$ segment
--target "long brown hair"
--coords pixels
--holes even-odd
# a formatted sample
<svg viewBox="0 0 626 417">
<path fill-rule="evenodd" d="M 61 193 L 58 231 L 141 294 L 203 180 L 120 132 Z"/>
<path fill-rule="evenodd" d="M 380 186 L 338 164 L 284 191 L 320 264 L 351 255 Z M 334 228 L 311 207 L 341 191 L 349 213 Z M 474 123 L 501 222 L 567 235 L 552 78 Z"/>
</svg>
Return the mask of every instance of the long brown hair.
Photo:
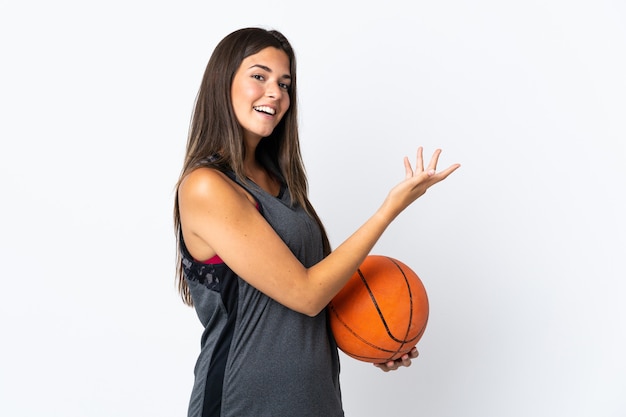
<svg viewBox="0 0 626 417">
<path fill-rule="evenodd" d="M 222 170 L 232 170 L 239 180 L 245 180 L 243 165 L 245 149 L 243 143 L 243 131 L 236 118 L 231 103 L 231 85 L 235 74 L 244 59 L 268 47 L 272 47 L 285 51 L 290 61 L 290 69 L 291 81 L 289 89 L 290 107 L 270 136 L 263 138 L 257 147 L 256 153 L 261 161 L 266 158 L 278 168 L 291 194 L 293 203 L 302 206 L 318 224 L 322 233 L 325 256 L 330 252 L 330 245 L 323 224 L 308 199 L 308 183 L 300 150 L 297 107 L 296 62 L 294 51 L 286 37 L 276 30 L 268 30 L 260 28 L 244 28 L 232 32 L 218 43 L 207 65 L 195 103 L 195 107 L 190 125 L 183 168 L 176 186 L 174 209 L 174 224 L 177 242 L 176 281 L 179 293 L 186 304 L 193 305 L 188 286 L 183 275 L 181 251 L 181 228 L 178 198 L 178 189 L 181 182 L 191 171 L 200 167 L 210 167 Z"/>
</svg>

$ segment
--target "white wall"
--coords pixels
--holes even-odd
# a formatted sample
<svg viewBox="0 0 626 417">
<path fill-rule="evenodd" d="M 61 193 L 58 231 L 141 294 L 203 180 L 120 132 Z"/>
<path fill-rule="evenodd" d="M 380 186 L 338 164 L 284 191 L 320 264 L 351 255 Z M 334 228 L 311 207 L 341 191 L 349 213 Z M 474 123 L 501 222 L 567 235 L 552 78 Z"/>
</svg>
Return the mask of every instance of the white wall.
<svg viewBox="0 0 626 417">
<path fill-rule="evenodd" d="M 342 378 L 347 416 L 409 415 L 435 417 L 626 416 L 625 302 L 626 254 L 625 192 L 626 168 L 626 5 L 617 1 L 402 1 L 340 3 L 327 1 L 311 3 L 241 1 L 218 6 L 205 2 L 112 1 L 96 3 L 64 1 L 14 2 L 0 6 L 0 189 L 2 193 L 0 224 L 0 416 L 185 416 L 201 329 L 193 311 L 180 303 L 173 284 L 174 240 L 171 221 L 172 191 L 180 168 L 192 105 L 207 59 L 218 40 L 236 28 L 257 25 L 282 30 L 294 44 L 298 58 L 303 151 L 310 178 L 311 196 L 336 246 L 375 210 L 389 188 L 403 176 L 402 158 L 423 144 L 429 154 L 437 147 L 443 148 L 442 167 L 458 161 L 464 166 L 408 210 L 393 224 L 374 251 L 398 258 L 413 267 L 425 283 L 431 302 L 431 318 L 413 367 L 388 374 L 344 356 Z"/>
</svg>

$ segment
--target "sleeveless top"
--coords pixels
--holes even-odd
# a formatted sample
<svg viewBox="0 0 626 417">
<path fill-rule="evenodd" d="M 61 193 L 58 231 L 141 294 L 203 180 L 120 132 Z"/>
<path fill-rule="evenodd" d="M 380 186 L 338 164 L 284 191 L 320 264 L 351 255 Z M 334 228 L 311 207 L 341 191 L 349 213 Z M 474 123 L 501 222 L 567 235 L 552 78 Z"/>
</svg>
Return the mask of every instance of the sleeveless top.
<svg viewBox="0 0 626 417">
<path fill-rule="evenodd" d="M 325 309 L 313 318 L 291 310 L 260 292 L 239 277 L 225 263 L 204 263 L 194 260 L 188 252 L 181 237 L 181 250 L 184 276 L 188 284 L 196 312 L 204 328 L 201 340 L 201 349 L 194 371 L 195 379 L 188 411 L 188 417 L 338 417 L 343 416 L 339 378 L 339 359 L 336 344 L 329 328 Z M 242 185 L 230 171 L 229 177 L 234 180 L 255 198 L 260 212 L 306 268 L 323 259 L 322 239 L 318 224 L 299 206 L 291 207 L 290 191 L 284 187 L 277 198 L 251 182 Z"/>
</svg>

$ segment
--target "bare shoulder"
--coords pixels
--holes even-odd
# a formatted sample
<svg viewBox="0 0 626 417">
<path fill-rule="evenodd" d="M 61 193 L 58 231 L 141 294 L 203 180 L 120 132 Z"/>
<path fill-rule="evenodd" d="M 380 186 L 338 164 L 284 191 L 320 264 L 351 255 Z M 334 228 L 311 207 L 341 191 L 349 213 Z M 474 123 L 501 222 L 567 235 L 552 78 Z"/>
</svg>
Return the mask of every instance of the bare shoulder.
<svg viewBox="0 0 626 417">
<path fill-rule="evenodd" d="M 179 185 L 178 194 L 179 203 L 182 211 L 186 211 L 187 207 L 194 207 L 197 209 L 206 208 L 216 202 L 223 207 L 248 203 L 254 199 L 243 188 L 239 186 L 225 174 L 217 169 L 203 167 L 194 170 L 185 176 Z"/>
<path fill-rule="evenodd" d="M 194 170 L 185 176 L 181 182 L 179 188 L 179 193 L 187 197 L 200 197 L 216 189 L 229 186 L 227 176 L 221 172 L 215 169 L 202 167 Z"/>
<path fill-rule="evenodd" d="M 186 175 L 181 182 L 178 189 L 178 198 L 181 228 L 187 248 L 193 257 L 201 260 L 208 259 L 216 254 L 219 247 L 215 240 L 223 240 L 226 235 L 225 229 L 233 227 L 232 219 L 241 218 L 244 214 L 255 210 L 246 191 L 232 180 L 225 174 L 215 169 L 202 167 L 195 170 Z"/>
</svg>

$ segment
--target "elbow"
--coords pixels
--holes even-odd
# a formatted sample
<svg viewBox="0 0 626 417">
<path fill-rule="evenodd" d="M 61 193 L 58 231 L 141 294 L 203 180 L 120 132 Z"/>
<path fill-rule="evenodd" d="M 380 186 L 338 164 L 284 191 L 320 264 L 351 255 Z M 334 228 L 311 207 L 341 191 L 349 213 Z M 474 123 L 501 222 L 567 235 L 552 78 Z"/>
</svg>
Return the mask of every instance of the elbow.
<svg viewBox="0 0 626 417">
<path fill-rule="evenodd" d="M 313 310 L 314 309 L 307 309 L 309 310 L 302 311 L 300 312 L 312 318 L 317 316 L 322 310 L 317 309 Z"/>
<path fill-rule="evenodd" d="M 306 315 L 310 317 L 314 317 L 318 316 L 321 312 L 325 310 L 328 304 L 329 303 L 324 303 L 317 301 L 317 302 L 312 300 L 311 302 L 307 303 L 301 307 L 298 311 L 301 313 Z"/>
<path fill-rule="evenodd" d="M 323 311 L 324 311 L 328 304 L 329 303 L 325 300 L 315 298 L 308 295 L 304 295 L 300 294 L 300 296 L 295 296 L 286 302 L 283 303 L 284 306 L 292 310 L 310 317 L 314 317 L 318 315 Z"/>
<path fill-rule="evenodd" d="M 322 293 L 321 291 L 315 291 L 315 289 L 310 286 L 302 286 L 295 291 L 291 292 L 289 296 L 286 296 L 284 300 L 286 301 L 285 306 L 293 310 L 310 317 L 315 317 L 325 310 L 330 301 L 327 295 Z"/>
<path fill-rule="evenodd" d="M 308 310 L 301 312 L 304 314 L 312 318 L 318 316 L 324 309 L 323 307 L 322 309 Z"/>
</svg>

